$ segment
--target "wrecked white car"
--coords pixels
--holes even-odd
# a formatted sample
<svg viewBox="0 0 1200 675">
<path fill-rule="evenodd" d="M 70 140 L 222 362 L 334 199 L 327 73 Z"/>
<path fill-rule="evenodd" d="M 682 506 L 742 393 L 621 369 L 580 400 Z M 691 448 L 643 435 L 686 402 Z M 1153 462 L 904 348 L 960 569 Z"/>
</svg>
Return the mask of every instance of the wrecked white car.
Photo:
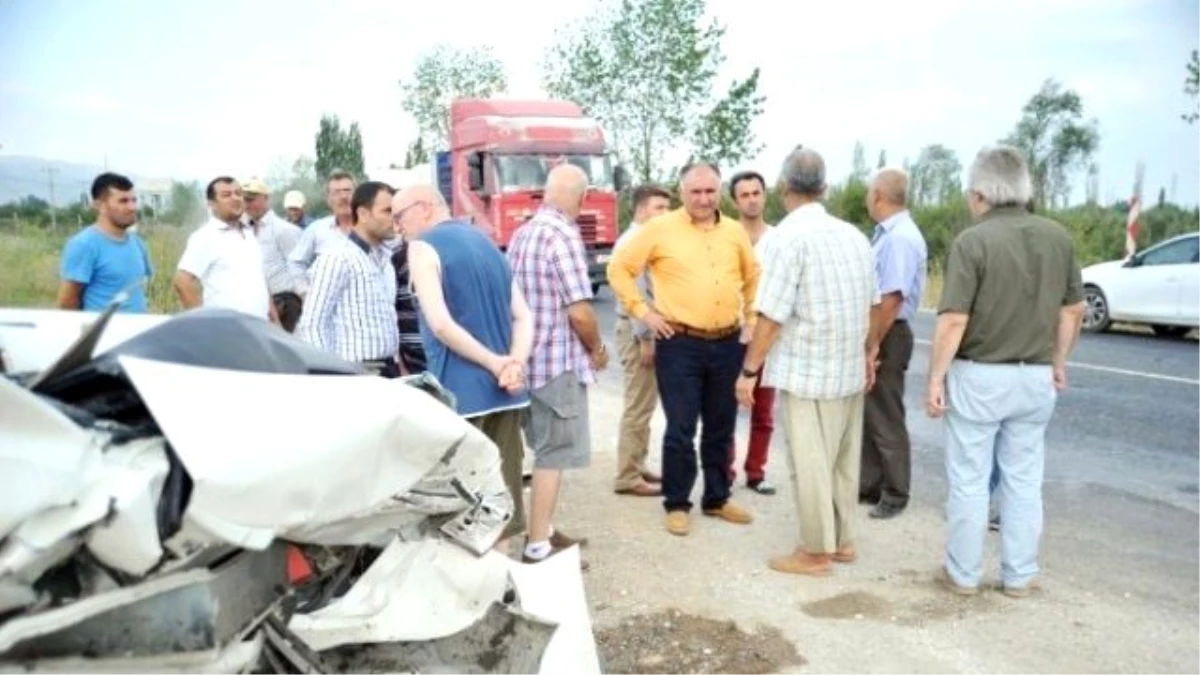
<svg viewBox="0 0 1200 675">
<path fill-rule="evenodd" d="M 34 310 L 0 310 L 0 340 L 7 372 L 0 377 L 0 672 L 600 672 L 575 551 L 568 551 L 536 566 L 536 572 L 491 550 L 513 510 L 494 444 L 447 406 L 448 394 L 429 377 L 390 380 L 365 374 L 358 366 L 312 348 L 263 321 L 212 308 L 167 318 Z"/>
</svg>

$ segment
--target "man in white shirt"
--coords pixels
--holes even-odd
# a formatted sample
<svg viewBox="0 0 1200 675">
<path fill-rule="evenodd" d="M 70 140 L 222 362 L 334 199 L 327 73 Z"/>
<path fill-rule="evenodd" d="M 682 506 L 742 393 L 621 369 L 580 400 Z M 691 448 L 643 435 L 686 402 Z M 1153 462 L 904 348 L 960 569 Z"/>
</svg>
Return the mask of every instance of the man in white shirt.
<svg viewBox="0 0 1200 675">
<path fill-rule="evenodd" d="M 339 169 L 331 172 L 327 178 L 325 187 L 327 203 L 333 214 L 317 220 L 303 229 L 302 235 L 288 257 L 289 265 L 300 286 L 299 293 L 302 297 L 306 295 L 311 279 L 310 270 L 317 257 L 331 249 L 339 247 L 355 225 L 351 200 L 356 184 L 353 176 L 345 171 Z"/>
<path fill-rule="evenodd" d="M 351 201 L 354 228 L 317 259 L 311 270 L 311 285 L 296 332 L 298 337 L 321 349 L 334 353 L 348 361 L 358 362 L 384 377 L 399 377 L 400 371 L 396 358 L 399 350 L 400 338 L 395 307 L 396 279 L 391 250 L 385 243 L 397 237 L 392 216 L 393 189 L 384 183 L 368 181 L 354 189 Z"/>
<path fill-rule="evenodd" d="M 301 236 L 301 228 L 280 218 L 270 208 L 270 188 L 259 178 L 252 178 L 242 183 L 242 189 L 245 200 L 244 223 L 250 225 L 258 238 L 262 255 L 264 272 L 269 292 L 281 325 L 287 332 L 293 332 L 301 312 L 300 286 L 288 265 L 287 258 Z"/>
<path fill-rule="evenodd" d="M 769 566 L 778 572 L 818 576 L 830 575 L 833 562 L 848 563 L 855 561 L 854 528 L 862 440 L 864 393 L 872 388 L 874 377 L 874 333 L 871 329 L 872 306 L 879 302 L 869 241 L 856 227 L 828 214 L 820 202 L 825 192 L 825 166 L 820 154 L 799 147 L 786 158 L 780 180 L 788 216 L 778 225 L 761 252 L 762 275 L 755 299 L 758 318 L 736 387 L 740 404 L 751 408 L 758 375 L 764 384 L 780 390 L 785 433 L 796 484 L 801 544 L 794 554 L 772 559 Z"/>
<path fill-rule="evenodd" d="M 207 307 L 223 307 L 277 322 L 277 315 L 271 303 L 263 267 L 261 250 L 253 228 L 241 221 L 245 208 L 242 190 L 233 177 L 221 176 L 212 180 L 205 189 L 211 215 L 211 219 L 190 235 L 180 261 L 173 285 L 184 308 Z"/>
<path fill-rule="evenodd" d="M 744 466 L 748 488 L 762 495 L 774 495 L 777 489 L 767 481 L 765 472 L 774 425 L 773 413 L 775 402 L 775 390 L 762 385 L 760 374 L 754 392 L 750 421 L 750 433 Z M 773 232 L 773 227 L 764 220 L 766 197 L 765 179 L 756 171 L 745 171 L 734 175 L 730 180 L 730 194 L 739 213 L 739 221 L 747 233 L 754 247 L 756 256 L 761 260 L 765 243 Z M 736 436 L 730 439 L 728 476 L 731 488 L 736 476 Z M 742 336 L 743 345 L 750 342 L 750 333 L 744 329 Z"/>
</svg>

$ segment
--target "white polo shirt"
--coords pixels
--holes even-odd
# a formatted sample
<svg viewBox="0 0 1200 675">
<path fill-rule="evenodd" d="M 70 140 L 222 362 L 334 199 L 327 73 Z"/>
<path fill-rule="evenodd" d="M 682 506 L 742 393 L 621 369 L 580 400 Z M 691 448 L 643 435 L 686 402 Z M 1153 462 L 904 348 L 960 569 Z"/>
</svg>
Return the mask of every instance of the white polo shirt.
<svg viewBox="0 0 1200 675">
<path fill-rule="evenodd" d="M 265 319 L 269 318 L 270 297 L 266 282 L 260 245 L 253 229 L 249 227 L 233 227 L 228 223 L 212 218 L 189 236 L 185 250 L 177 268 L 198 277 L 203 287 L 203 306 L 208 307 L 224 307 Z"/>
</svg>

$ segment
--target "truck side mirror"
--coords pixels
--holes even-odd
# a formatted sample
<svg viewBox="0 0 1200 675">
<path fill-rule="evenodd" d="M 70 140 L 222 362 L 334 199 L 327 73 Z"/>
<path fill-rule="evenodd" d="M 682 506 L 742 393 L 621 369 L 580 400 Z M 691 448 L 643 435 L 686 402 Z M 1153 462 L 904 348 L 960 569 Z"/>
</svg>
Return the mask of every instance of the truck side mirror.
<svg viewBox="0 0 1200 675">
<path fill-rule="evenodd" d="M 482 153 L 471 153 L 467 158 L 469 188 L 473 191 L 483 193 L 485 185 L 484 174 L 484 165 Z"/>
<path fill-rule="evenodd" d="M 617 192 L 624 191 L 629 185 L 629 176 L 625 168 L 621 165 L 617 165 L 614 169 L 614 186 Z"/>
</svg>

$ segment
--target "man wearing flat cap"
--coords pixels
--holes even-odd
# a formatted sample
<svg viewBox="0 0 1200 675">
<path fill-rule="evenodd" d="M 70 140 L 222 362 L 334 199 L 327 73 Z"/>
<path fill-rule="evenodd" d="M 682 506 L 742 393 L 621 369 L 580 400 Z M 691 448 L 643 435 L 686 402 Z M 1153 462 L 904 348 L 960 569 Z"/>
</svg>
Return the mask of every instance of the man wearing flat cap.
<svg viewBox="0 0 1200 675">
<path fill-rule="evenodd" d="M 272 210 L 270 204 L 270 189 L 261 179 L 252 178 L 242 183 L 242 190 L 245 200 L 244 222 L 255 231 L 261 249 L 264 275 L 281 326 L 288 332 L 293 332 L 301 312 L 301 299 L 298 293 L 299 286 L 286 261 L 300 237 L 301 231 L 299 227 L 277 216 Z"/>
</svg>

